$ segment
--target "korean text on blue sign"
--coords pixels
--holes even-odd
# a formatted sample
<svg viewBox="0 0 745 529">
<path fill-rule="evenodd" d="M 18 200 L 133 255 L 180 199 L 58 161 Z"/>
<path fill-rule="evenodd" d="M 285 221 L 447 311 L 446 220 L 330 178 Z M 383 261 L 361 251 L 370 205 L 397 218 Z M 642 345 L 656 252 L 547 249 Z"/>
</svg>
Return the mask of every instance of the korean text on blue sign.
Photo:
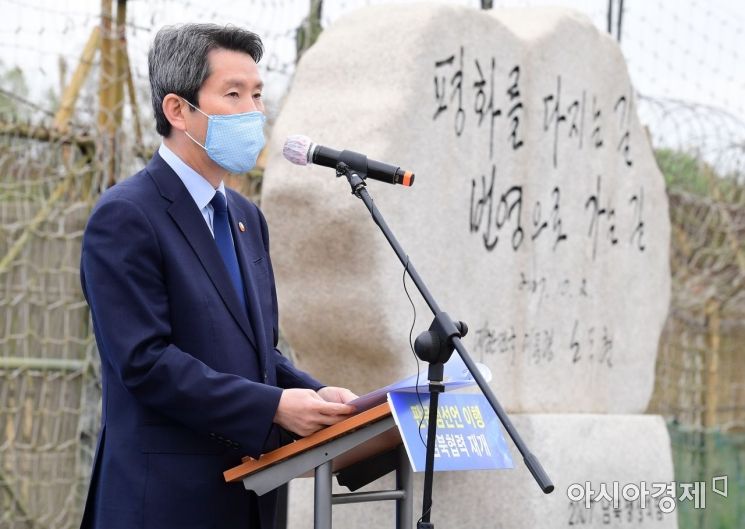
<svg viewBox="0 0 745 529">
<path fill-rule="evenodd" d="M 444 393 L 439 396 L 434 471 L 501 469 L 514 467 L 503 435 L 498 418 L 482 394 L 470 394 Z M 400 432 L 412 466 L 415 472 L 425 471 L 426 445 L 429 411 L 428 407 L 429 399 L 428 394 L 420 394 L 421 402 L 414 392 L 390 392 L 388 398 L 395 420 Z"/>
</svg>

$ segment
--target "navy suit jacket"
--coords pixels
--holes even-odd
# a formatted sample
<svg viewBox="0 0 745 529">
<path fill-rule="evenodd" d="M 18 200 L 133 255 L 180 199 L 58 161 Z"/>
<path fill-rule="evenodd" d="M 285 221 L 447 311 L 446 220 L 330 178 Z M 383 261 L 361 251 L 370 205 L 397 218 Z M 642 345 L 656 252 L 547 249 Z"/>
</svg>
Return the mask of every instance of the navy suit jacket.
<svg viewBox="0 0 745 529">
<path fill-rule="evenodd" d="M 89 305 L 101 360 L 102 385 L 102 424 L 82 527 L 104 529 L 251 528 L 250 520 L 260 518 L 262 528 L 273 527 L 276 507 L 275 495 L 271 493 L 255 500 L 240 484 L 225 484 L 221 472 L 237 464 L 245 454 L 255 457 L 278 446 L 278 428 L 272 423 L 283 387 L 320 388 L 322 384 L 295 368 L 276 348 L 278 337 L 278 312 L 266 221 L 258 207 L 233 190 L 226 190 L 231 226 L 246 293 L 247 312 L 234 289 L 207 224 L 188 191 L 175 173 L 157 153 L 144 170 L 107 190 L 93 210 L 83 237 L 80 280 Z"/>
</svg>

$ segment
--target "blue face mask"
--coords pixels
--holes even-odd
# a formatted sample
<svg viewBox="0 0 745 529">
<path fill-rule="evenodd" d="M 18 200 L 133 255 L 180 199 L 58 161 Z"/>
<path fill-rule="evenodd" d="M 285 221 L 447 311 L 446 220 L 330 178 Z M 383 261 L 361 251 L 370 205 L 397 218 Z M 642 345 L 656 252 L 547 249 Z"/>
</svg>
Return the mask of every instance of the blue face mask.
<svg viewBox="0 0 745 529">
<path fill-rule="evenodd" d="M 265 145 L 263 129 L 266 118 L 263 113 L 256 111 L 236 114 L 218 115 L 208 115 L 192 104 L 184 99 L 185 102 L 208 118 L 208 126 L 204 145 L 200 144 L 185 130 L 186 135 L 198 145 L 205 149 L 206 153 L 213 161 L 226 170 L 232 173 L 245 173 L 254 167 L 259 154 Z"/>
</svg>

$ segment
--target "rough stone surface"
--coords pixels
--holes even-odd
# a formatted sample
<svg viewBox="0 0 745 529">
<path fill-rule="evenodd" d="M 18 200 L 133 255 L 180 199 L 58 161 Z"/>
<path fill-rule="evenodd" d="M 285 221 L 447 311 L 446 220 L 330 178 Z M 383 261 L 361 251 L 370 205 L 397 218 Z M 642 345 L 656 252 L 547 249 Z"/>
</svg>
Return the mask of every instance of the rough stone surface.
<svg viewBox="0 0 745 529">
<path fill-rule="evenodd" d="M 416 371 L 407 342 L 413 313 L 402 287 L 402 267 L 360 201 L 350 195 L 348 184 L 325 167 L 294 167 L 281 157 L 282 144 L 288 134 L 302 133 L 331 148 L 354 150 L 417 172 L 415 185 L 408 189 L 372 181 L 368 186 L 378 206 L 444 310 L 471 325 L 466 344 L 475 359 L 489 365 L 494 375 L 492 385 L 508 411 L 531 413 L 583 412 L 638 413 L 645 410 L 652 391 L 656 348 L 669 303 L 669 219 L 664 183 L 634 108 L 634 95 L 624 60 L 615 42 L 575 12 L 553 9 L 479 11 L 471 9 L 425 4 L 368 8 L 350 14 L 325 31 L 300 62 L 288 98 L 274 128 L 262 199 L 272 235 L 272 254 L 278 282 L 282 328 L 300 364 L 322 380 L 364 392 Z M 416 334 L 428 327 L 432 316 L 417 294 Z"/>
<path fill-rule="evenodd" d="M 543 494 L 522 462 L 522 458 L 510 443 L 515 469 L 502 471 L 438 473 L 435 477 L 433 520 L 435 527 L 466 529 L 522 529 L 534 527 L 553 529 L 576 527 L 604 529 L 638 527 L 668 529 L 677 527 L 677 510 L 666 515 L 667 500 L 660 504 L 661 497 L 651 497 L 653 483 L 670 483 L 674 478 L 669 438 L 663 420 L 656 416 L 557 414 L 553 415 L 514 415 L 513 421 L 531 450 L 538 456 L 557 489 L 550 495 Z M 395 513 L 393 502 L 343 505 L 333 507 L 333 526 L 341 528 L 370 527 L 394 527 Z M 288 529 L 310 529 L 313 525 L 313 479 L 298 479 L 291 483 Z M 591 502 L 588 510 L 583 501 L 571 502 L 567 491 L 571 485 L 589 482 L 592 490 L 599 491 L 602 482 L 611 499 Z M 650 492 L 643 509 L 639 500 L 629 502 L 623 498 L 622 491 L 625 485 L 640 487 L 643 480 Z M 421 513 L 422 475 L 418 475 L 415 484 L 414 510 L 416 519 Z M 392 478 L 387 477 L 363 489 L 393 488 Z M 613 483 L 618 482 L 618 512 L 613 507 Z M 349 492 L 336 484 L 334 492 Z M 630 487 L 626 494 L 634 495 Z"/>
</svg>

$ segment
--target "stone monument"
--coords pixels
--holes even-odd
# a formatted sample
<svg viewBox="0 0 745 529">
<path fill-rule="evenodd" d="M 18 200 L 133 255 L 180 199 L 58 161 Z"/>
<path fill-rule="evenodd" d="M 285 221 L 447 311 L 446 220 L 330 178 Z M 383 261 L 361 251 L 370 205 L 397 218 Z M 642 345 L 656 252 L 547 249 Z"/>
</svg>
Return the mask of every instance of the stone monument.
<svg viewBox="0 0 745 529">
<path fill-rule="evenodd" d="M 670 231 L 664 182 L 635 109 L 634 92 L 619 46 L 584 17 L 566 9 L 479 10 L 430 4 L 368 8 L 351 13 L 328 28 L 299 63 L 291 89 L 272 134 L 261 202 L 270 227 L 283 333 L 294 351 L 298 364 L 329 384 L 345 385 L 362 394 L 417 370 L 408 342 L 414 313 L 402 286 L 403 268 L 345 179 L 336 179 L 332 169 L 295 167 L 282 158 L 282 146 L 287 135 L 304 133 L 323 146 L 358 151 L 417 173 L 411 189 L 370 181 L 368 187 L 375 202 L 444 310 L 471 327 L 465 343 L 475 360 L 486 364 L 494 375 L 491 385 L 556 484 L 554 494 L 544 497 L 517 456 L 515 471 L 436 476 L 434 521 L 453 527 L 624 526 L 623 507 L 578 509 L 567 493 L 574 484 L 661 482 L 673 480 L 669 442 L 663 420 L 643 415 L 652 391 L 657 343 L 668 310 L 670 283 L 668 252 Z M 429 326 L 431 314 L 408 280 L 417 315 L 414 336 Z M 675 516 L 650 508 L 642 512 L 655 527 L 676 527 Z M 381 510 L 355 507 L 339 526 L 353 527 L 357 515 L 369 523 Z M 311 527 L 293 500 L 292 527 Z M 299 483 L 292 490 L 296 498 L 309 483 Z"/>
</svg>

